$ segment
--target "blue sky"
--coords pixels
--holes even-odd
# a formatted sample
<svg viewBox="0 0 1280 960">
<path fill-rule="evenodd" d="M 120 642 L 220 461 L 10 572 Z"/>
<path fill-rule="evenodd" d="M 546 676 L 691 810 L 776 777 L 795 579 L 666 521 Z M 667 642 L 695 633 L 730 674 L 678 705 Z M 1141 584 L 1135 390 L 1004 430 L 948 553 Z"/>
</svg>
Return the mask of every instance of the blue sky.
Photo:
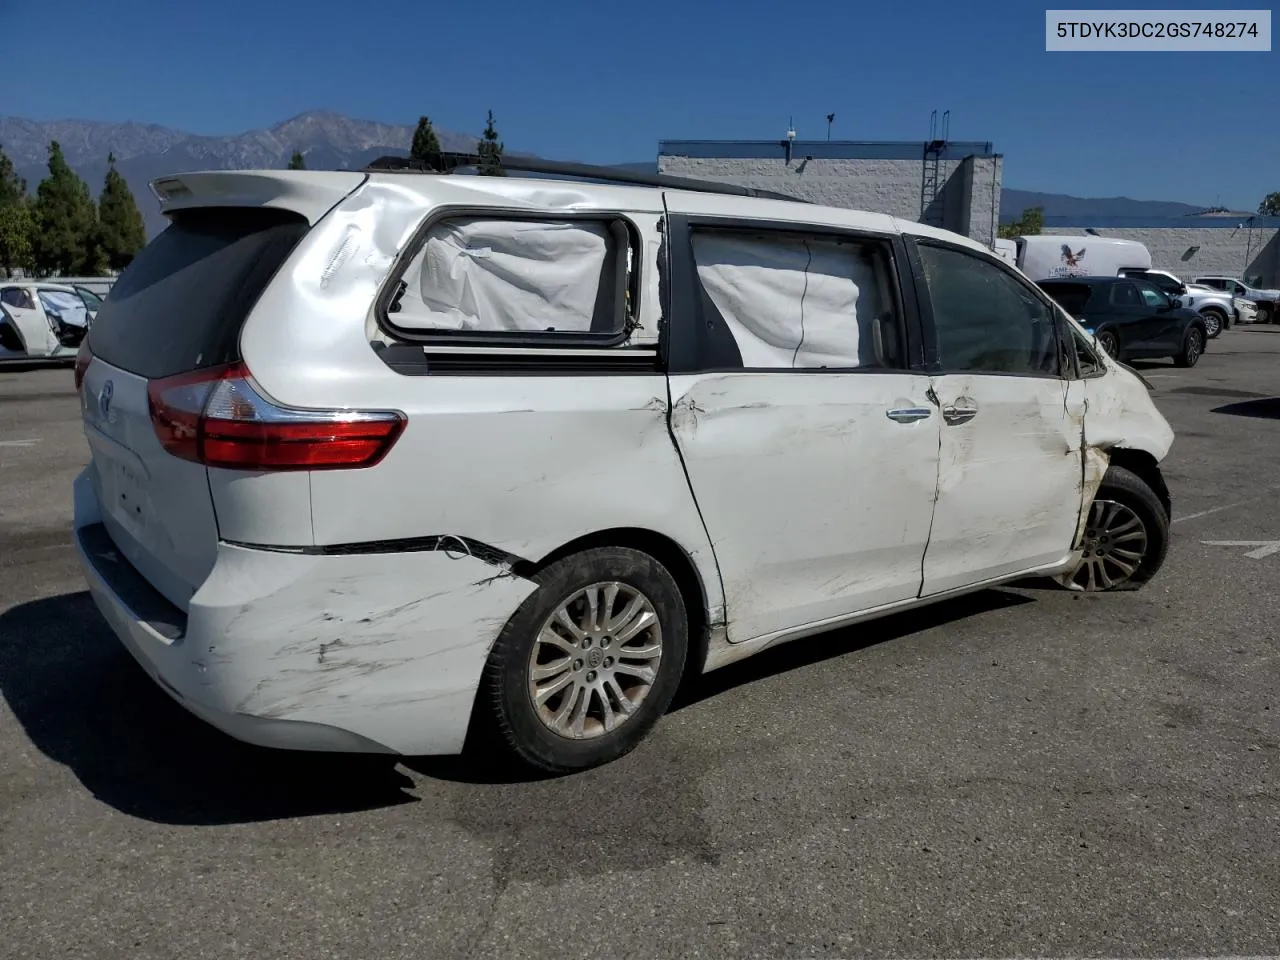
<svg viewBox="0 0 1280 960">
<path fill-rule="evenodd" d="M 1127 196 L 1254 209 L 1264 193 L 1280 189 L 1280 61 L 1275 53 L 1047 53 L 1044 49 L 1045 5 L 1028 2 L 886 2 L 649 0 L 628 4 L 581 0 L 353 3 L 334 0 L 237 0 L 181 5 L 170 0 L 59 3 L 55 32 L 37 0 L 0 0 L 0 21 L 8 35 L 45 37 L 44 41 L 5 45 L 0 113 L 39 119 L 75 118 L 153 122 L 209 134 L 236 133 L 318 108 L 386 122 L 411 123 L 423 112 L 442 128 L 478 133 L 491 107 L 507 147 L 563 159 L 610 162 L 653 159 L 658 139 L 781 138 L 791 115 L 801 137 L 826 137 L 825 114 L 834 111 L 836 139 L 925 139 L 931 109 L 950 109 L 952 139 L 991 140 L 1006 159 L 1005 186 L 1089 196 Z M 1196 9 L 1247 7 L 1201 0 Z"/>
</svg>

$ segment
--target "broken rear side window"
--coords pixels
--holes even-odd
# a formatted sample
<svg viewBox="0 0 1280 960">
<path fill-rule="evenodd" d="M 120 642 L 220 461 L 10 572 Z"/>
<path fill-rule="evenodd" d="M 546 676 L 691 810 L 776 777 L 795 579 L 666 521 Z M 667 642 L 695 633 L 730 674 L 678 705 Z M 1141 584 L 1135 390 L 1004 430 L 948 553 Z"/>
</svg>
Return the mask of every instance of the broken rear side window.
<svg viewBox="0 0 1280 960">
<path fill-rule="evenodd" d="M 889 249 L 879 242 L 839 239 L 784 233 L 745 233 L 717 230 L 696 230 L 691 238 L 698 277 L 706 299 L 732 333 L 745 368 L 820 369 L 900 368 L 902 355 L 899 318 Z"/>
<path fill-rule="evenodd" d="M 429 228 L 397 282 L 386 311 L 387 324 L 396 335 L 417 339 L 477 335 L 501 339 L 557 335 L 615 343 L 630 330 L 635 303 L 633 233 L 622 220 L 540 220 L 466 216 L 438 221 Z"/>
</svg>

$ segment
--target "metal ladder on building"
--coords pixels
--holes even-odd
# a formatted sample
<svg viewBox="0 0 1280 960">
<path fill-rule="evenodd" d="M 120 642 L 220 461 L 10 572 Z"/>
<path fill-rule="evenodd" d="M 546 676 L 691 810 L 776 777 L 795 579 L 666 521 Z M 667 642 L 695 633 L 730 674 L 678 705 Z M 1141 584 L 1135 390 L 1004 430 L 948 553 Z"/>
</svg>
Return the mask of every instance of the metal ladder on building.
<svg viewBox="0 0 1280 960">
<path fill-rule="evenodd" d="M 929 140 L 924 145 L 920 213 L 920 221 L 932 225 L 941 227 L 943 223 L 942 211 L 936 209 L 930 210 L 941 189 L 941 161 L 946 151 L 949 128 L 950 109 L 942 113 L 940 137 L 938 126 L 938 113 L 936 109 L 931 112 Z"/>
</svg>

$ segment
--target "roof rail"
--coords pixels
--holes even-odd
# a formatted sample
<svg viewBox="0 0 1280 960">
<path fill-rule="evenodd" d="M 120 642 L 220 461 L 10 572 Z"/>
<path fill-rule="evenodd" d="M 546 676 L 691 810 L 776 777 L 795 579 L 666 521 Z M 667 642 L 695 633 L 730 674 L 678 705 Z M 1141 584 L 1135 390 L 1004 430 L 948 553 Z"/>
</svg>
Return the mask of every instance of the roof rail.
<svg viewBox="0 0 1280 960">
<path fill-rule="evenodd" d="M 545 160 L 537 158 L 503 156 L 499 162 L 504 170 L 565 176 L 584 179 L 699 192 L 771 199 L 803 203 L 811 202 L 791 195 L 737 185 L 658 174 L 648 174 L 607 166 Z M 426 172 L 448 174 L 458 169 L 479 166 L 485 161 L 480 155 L 457 152 L 430 153 L 425 160 L 395 156 L 382 156 L 370 162 L 365 169 L 369 172 Z"/>
</svg>

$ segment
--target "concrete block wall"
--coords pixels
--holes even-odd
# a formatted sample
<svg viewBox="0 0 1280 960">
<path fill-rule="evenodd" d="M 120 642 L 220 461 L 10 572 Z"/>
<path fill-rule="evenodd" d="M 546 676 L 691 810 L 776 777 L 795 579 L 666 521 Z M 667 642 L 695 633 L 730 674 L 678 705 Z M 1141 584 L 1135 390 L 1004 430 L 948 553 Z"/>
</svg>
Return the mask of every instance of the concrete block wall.
<svg viewBox="0 0 1280 960">
<path fill-rule="evenodd" d="M 729 183 L 786 194 L 818 204 L 882 213 L 912 221 L 922 220 L 920 207 L 923 170 L 923 144 L 916 159 L 855 159 L 807 158 L 802 144 L 796 149 L 790 162 L 783 157 L 722 157 L 659 155 L 658 173 Z M 1002 166 L 1000 156 L 970 156 L 942 160 L 939 165 L 940 193 L 923 219 L 990 245 L 998 222 Z"/>
<path fill-rule="evenodd" d="M 1120 228 L 1099 229 L 1102 236 L 1139 241 L 1150 251 L 1154 268 L 1166 270 L 1186 281 L 1198 275 L 1217 275 L 1235 277 L 1261 276 L 1263 288 L 1280 288 L 1280 228 L 1242 228 L 1181 226 L 1176 227 Z M 1044 233 L 1087 237 L 1083 228 L 1046 226 Z M 1187 253 L 1192 247 L 1200 247 L 1195 253 Z"/>
</svg>

